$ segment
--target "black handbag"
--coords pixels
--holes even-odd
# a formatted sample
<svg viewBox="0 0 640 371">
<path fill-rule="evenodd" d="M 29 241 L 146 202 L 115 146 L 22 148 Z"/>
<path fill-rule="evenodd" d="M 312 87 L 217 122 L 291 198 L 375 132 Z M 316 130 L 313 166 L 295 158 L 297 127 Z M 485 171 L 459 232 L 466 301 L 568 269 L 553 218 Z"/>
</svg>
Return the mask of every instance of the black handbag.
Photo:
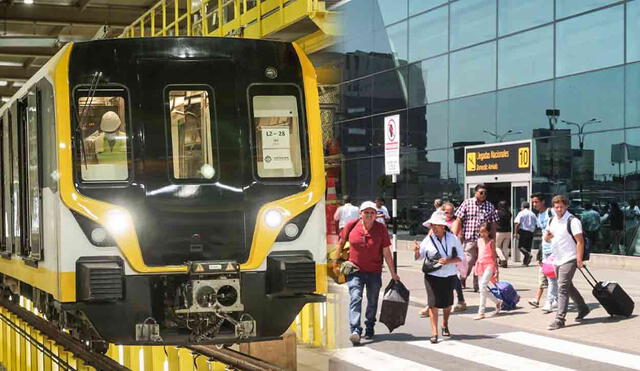
<svg viewBox="0 0 640 371">
<path fill-rule="evenodd" d="M 423 273 L 426 274 L 439 270 L 443 265 L 438 262 L 441 257 L 440 253 L 437 251 L 433 258 L 429 258 L 427 253 L 425 251 L 425 258 L 423 262 L 422 269 Z M 452 258 L 457 258 L 457 251 L 454 247 L 452 253 Z M 437 250 L 437 246 L 432 236 L 430 234 L 430 238 L 434 246 Z M 443 246 L 445 253 L 447 253 L 447 249 Z M 445 237 L 446 240 L 446 234 Z"/>
<path fill-rule="evenodd" d="M 423 260 L 422 270 L 424 274 L 427 274 L 438 270 L 443 266 L 438 261 L 440 258 L 440 254 L 436 253 L 433 258 L 425 257 L 424 262 Z"/>
</svg>

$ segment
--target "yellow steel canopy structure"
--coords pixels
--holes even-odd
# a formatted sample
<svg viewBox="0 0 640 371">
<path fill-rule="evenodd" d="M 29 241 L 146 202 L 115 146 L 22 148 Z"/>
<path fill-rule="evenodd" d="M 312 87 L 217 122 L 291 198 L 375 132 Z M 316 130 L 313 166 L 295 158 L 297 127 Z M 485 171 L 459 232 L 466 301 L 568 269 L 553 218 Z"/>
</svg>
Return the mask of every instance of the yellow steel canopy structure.
<svg viewBox="0 0 640 371">
<path fill-rule="evenodd" d="M 124 30 L 120 37 L 188 36 L 239 37 L 297 42 L 308 55 L 332 45 L 339 35 L 339 19 L 336 13 L 326 9 L 327 1 L 313 0 L 161 0 L 153 6 Z"/>
</svg>

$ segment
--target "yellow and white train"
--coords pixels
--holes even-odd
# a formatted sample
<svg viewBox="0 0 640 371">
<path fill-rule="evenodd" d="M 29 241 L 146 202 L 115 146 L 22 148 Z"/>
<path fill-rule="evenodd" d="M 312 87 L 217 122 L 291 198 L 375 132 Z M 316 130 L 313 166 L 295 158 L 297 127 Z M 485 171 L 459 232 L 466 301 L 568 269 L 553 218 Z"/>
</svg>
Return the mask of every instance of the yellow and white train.
<svg viewBox="0 0 640 371">
<path fill-rule="evenodd" d="M 30 298 L 40 312 L 100 350 L 107 342 L 125 344 L 233 343 L 278 337 L 285 331 L 305 303 L 321 301 L 326 288 L 325 251 L 324 172 L 319 107 L 314 69 L 304 53 L 294 44 L 248 39 L 178 37 L 104 40 L 67 44 L 0 109 L 1 220 L 0 283 L 5 294 Z"/>
</svg>

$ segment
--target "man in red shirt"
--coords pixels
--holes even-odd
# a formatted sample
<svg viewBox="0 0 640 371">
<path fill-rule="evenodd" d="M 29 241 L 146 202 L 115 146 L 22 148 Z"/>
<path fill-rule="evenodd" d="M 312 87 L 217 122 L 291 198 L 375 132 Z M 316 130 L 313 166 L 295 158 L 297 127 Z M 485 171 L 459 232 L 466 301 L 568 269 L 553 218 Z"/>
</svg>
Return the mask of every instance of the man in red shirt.
<svg viewBox="0 0 640 371">
<path fill-rule="evenodd" d="M 350 245 L 349 252 L 349 261 L 358 267 L 358 271 L 348 275 L 347 280 L 350 296 L 350 303 L 349 318 L 351 334 L 350 341 L 355 345 L 360 344 L 360 337 L 362 333 L 361 318 L 363 292 L 366 286 L 367 296 L 367 306 L 365 316 L 365 323 L 366 329 L 364 339 L 373 339 L 379 295 L 382 284 L 381 276 L 383 257 L 394 280 L 399 280 L 399 276 L 395 272 L 392 255 L 390 249 L 391 242 L 385 225 L 376 221 L 377 208 L 374 202 L 366 201 L 360 207 L 360 218 L 350 222 L 343 228 L 337 250 L 337 256 L 341 256 L 343 243 L 348 241 Z"/>
</svg>

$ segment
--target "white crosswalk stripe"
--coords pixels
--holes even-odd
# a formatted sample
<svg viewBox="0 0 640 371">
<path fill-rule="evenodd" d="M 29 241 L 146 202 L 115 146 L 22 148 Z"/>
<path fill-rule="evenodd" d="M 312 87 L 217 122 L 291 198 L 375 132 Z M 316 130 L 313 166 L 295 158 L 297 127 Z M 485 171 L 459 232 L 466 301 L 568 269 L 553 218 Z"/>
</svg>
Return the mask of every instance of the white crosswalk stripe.
<svg viewBox="0 0 640 371">
<path fill-rule="evenodd" d="M 365 346 L 359 347 L 339 349 L 332 355 L 332 359 L 338 359 L 363 369 L 370 370 L 401 371 L 419 370 L 430 371 L 440 371 L 437 369 L 409 360 L 394 356 L 390 354 L 374 350 Z"/>
<path fill-rule="evenodd" d="M 418 341 L 408 342 L 409 345 L 417 346 L 423 348 L 436 352 L 499 369 L 506 370 L 538 370 L 561 371 L 567 371 L 572 369 L 566 368 L 547 363 L 526 358 L 515 355 L 464 343 L 459 341 L 450 340 L 442 341 L 437 344 L 432 344 L 428 341 Z"/>
<path fill-rule="evenodd" d="M 564 354 L 585 359 L 633 369 L 640 370 L 640 356 L 607 349 L 539 335 L 525 332 L 512 332 L 500 334 L 496 338 L 503 340 L 538 348 L 545 350 Z"/>
</svg>

